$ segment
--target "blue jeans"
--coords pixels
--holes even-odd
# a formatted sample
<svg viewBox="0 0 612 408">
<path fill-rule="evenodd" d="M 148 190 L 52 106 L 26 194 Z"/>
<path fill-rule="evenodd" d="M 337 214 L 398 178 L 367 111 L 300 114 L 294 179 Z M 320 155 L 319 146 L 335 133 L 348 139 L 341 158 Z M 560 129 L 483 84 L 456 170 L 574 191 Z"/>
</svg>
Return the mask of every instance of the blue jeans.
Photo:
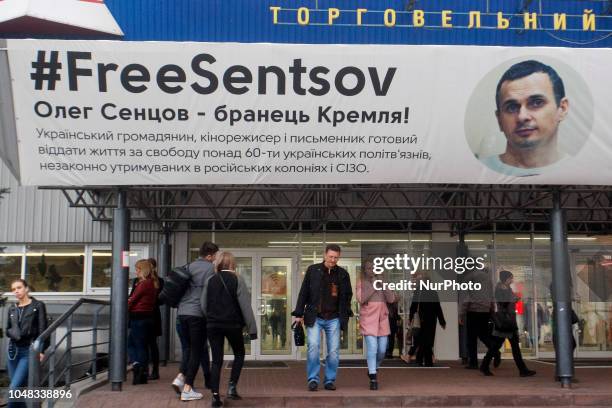
<svg viewBox="0 0 612 408">
<path fill-rule="evenodd" d="M 134 319 L 129 322 L 130 328 L 128 336 L 128 352 L 130 361 L 134 364 L 140 364 L 148 369 L 149 355 L 148 350 L 149 340 L 153 334 L 153 322 L 152 318 L 147 318 L 143 319 Z"/>
<path fill-rule="evenodd" d="M 382 361 L 384 359 L 387 348 L 388 340 L 388 336 L 375 336 L 368 335 L 364 336 L 366 345 L 366 354 L 368 369 L 368 374 L 376 374 L 378 368 L 379 368 Z"/>
<path fill-rule="evenodd" d="M 29 350 L 29 346 L 19 347 L 14 345 L 11 340 L 9 343 L 8 358 L 7 364 L 10 381 L 9 389 L 16 389 L 20 387 L 26 387 L 28 379 Z M 25 407 L 26 406 L 25 402 L 9 402 L 8 405 L 9 408 Z"/>
<path fill-rule="evenodd" d="M 327 351 L 324 384 L 333 383 L 336 379 L 336 374 L 339 362 L 340 328 L 340 322 L 338 318 L 328 320 L 317 318 L 313 326 L 307 328 L 307 382 L 314 381 L 318 384 L 320 381 L 319 370 L 320 372 L 320 332 L 324 329 L 326 339 Z"/>
</svg>

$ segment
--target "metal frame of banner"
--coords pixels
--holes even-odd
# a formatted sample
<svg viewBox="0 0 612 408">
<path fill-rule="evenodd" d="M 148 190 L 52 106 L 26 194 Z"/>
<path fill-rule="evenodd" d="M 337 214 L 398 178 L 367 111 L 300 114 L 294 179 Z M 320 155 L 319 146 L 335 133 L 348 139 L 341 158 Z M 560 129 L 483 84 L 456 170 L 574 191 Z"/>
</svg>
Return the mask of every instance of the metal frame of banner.
<svg viewBox="0 0 612 408">
<path fill-rule="evenodd" d="M 458 234 L 473 231 L 509 231 L 550 232 L 549 217 L 553 204 L 553 187 L 533 185 L 519 186 L 487 185 L 386 184 L 382 185 L 260 185 L 132 186 L 122 188 L 126 195 L 126 207 L 132 211 L 133 232 L 144 225 L 147 231 L 176 231 L 180 223 L 188 223 L 188 230 L 211 229 L 213 222 L 217 230 L 252 230 L 257 229 L 287 231 L 297 230 L 300 222 L 308 230 L 319 231 L 323 229 L 343 231 L 403 231 L 431 229 L 431 224 L 448 223 L 450 232 Z M 612 232 L 612 186 L 553 186 L 559 193 L 562 207 L 566 213 L 568 233 L 604 234 Z M 117 205 L 118 189 L 114 187 L 42 187 L 62 191 L 71 207 L 86 209 L 95 221 L 108 222 L 112 221 L 112 211 Z"/>
</svg>

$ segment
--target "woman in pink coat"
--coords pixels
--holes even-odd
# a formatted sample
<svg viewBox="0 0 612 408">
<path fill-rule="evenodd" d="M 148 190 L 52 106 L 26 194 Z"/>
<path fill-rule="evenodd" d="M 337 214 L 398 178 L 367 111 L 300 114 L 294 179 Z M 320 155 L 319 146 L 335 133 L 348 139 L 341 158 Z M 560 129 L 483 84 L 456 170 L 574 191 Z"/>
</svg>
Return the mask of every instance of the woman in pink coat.
<svg viewBox="0 0 612 408">
<path fill-rule="evenodd" d="M 370 390 L 378 390 L 377 374 L 377 370 L 385 356 L 390 330 L 387 303 L 391 303 L 395 302 L 395 296 L 392 290 L 378 290 L 374 288 L 374 281 L 378 280 L 382 280 L 382 275 L 377 275 L 373 273 L 373 264 L 369 261 L 365 263 L 361 279 L 357 284 L 356 296 L 360 306 L 359 320 L 361 333 L 364 337 L 366 345 L 368 370 L 368 376 L 370 379 Z M 379 287 L 379 283 L 375 286 Z"/>
</svg>

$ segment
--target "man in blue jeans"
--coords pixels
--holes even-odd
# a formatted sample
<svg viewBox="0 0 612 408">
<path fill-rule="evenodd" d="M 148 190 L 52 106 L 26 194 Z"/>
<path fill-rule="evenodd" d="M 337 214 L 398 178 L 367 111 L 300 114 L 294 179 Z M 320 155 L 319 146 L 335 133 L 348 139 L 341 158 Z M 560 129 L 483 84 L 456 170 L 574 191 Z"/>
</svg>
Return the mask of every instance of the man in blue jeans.
<svg viewBox="0 0 612 408">
<path fill-rule="evenodd" d="M 324 383 L 325 390 L 336 390 L 335 382 L 339 359 L 340 330 L 347 332 L 348 320 L 352 315 L 350 304 L 352 297 L 352 289 L 349 276 L 346 270 L 337 265 L 340 258 L 341 250 L 338 245 L 330 244 L 325 248 L 324 262 L 309 266 L 304 277 L 298 297 L 296 307 L 292 314 L 296 323 L 305 324 L 307 333 L 307 374 L 308 390 L 313 391 L 318 390 L 320 365 L 320 336 L 321 330 L 325 331 L 327 350 Z"/>
</svg>

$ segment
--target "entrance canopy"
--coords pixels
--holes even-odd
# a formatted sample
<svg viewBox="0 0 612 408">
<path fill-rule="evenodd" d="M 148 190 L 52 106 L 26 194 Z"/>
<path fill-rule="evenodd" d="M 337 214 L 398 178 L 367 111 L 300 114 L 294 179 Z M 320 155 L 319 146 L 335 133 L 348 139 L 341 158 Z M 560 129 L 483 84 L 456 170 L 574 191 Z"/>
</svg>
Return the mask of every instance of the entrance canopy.
<svg viewBox="0 0 612 408">
<path fill-rule="evenodd" d="M 243 186 L 235 185 L 189 186 L 134 186 L 124 189 L 127 200 L 127 208 L 132 208 L 132 221 L 150 221 L 161 230 L 184 229 L 211 229 L 222 230 L 292 230 L 389 231 L 431 230 L 434 223 L 444 223 L 455 233 L 481 231 L 550 232 L 549 212 L 553 205 L 553 189 L 549 186 L 443 185 L 422 185 L 387 184 L 383 185 L 282 185 Z M 585 234 L 610 234 L 612 227 L 612 186 L 587 187 L 571 186 L 554 187 L 561 192 L 561 204 L 566 211 L 569 232 Z M 112 221 L 112 209 L 116 207 L 118 188 L 99 187 L 90 189 L 61 188 L 71 206 L 87 209 L 95 221 Z"/>
</svg>

